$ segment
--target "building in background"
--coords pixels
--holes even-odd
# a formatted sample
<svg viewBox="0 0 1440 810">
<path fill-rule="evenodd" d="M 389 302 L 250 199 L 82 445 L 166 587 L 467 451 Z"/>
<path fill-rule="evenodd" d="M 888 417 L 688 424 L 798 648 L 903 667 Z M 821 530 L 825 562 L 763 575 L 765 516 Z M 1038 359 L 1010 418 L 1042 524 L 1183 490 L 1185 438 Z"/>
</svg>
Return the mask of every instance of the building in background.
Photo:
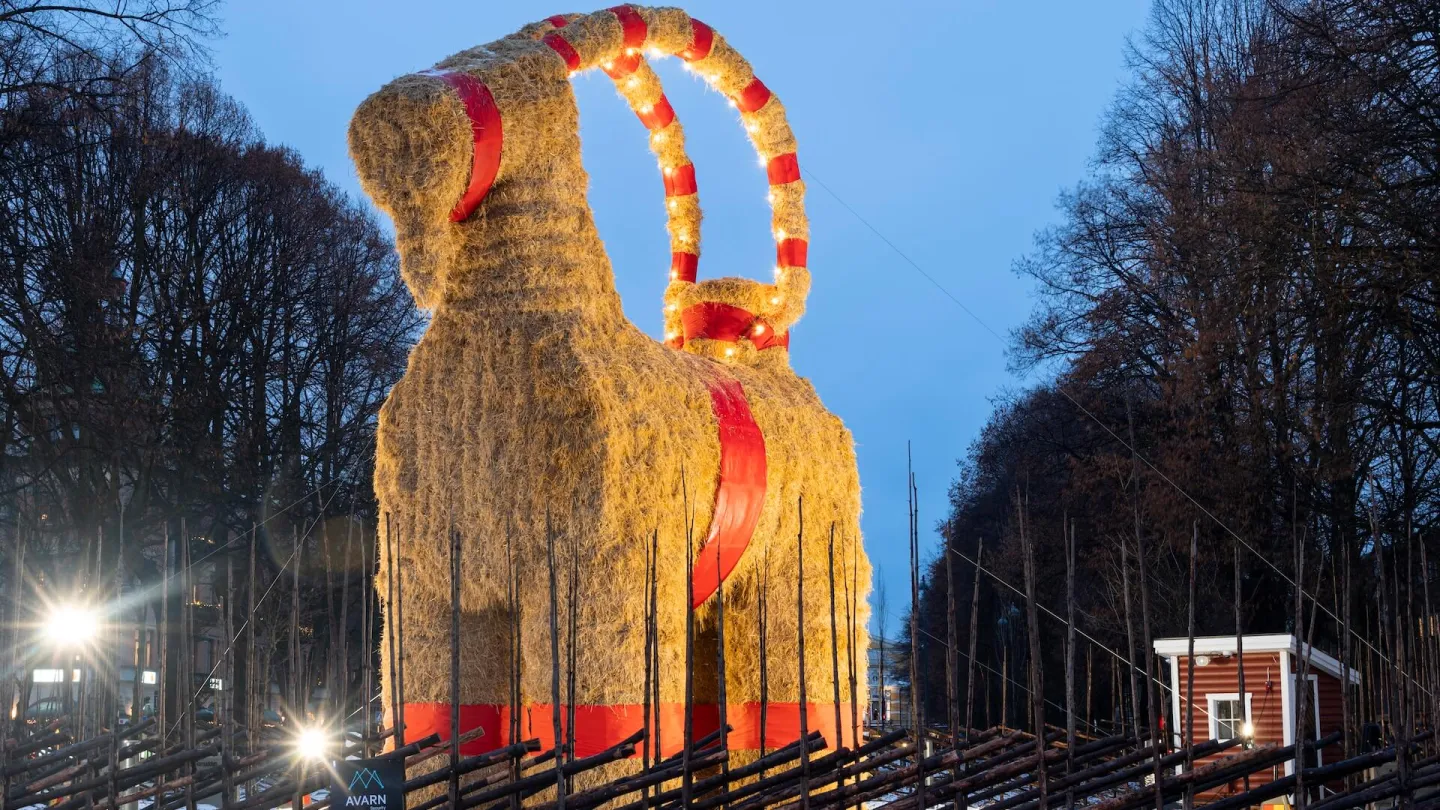
<svg viewBox="0 0 1440 810">
<path fill-rule="evenodd" d="M 1296 738 L 1296 685 L 1300 667 L 1305 667 L 1306 740 L 1315 739 L 1346 729 L 1342 708 L 1342 684 L 1348 681 L 1352 694 L 1351 707 L 1359 705 L 1355 695 L 1361 676 L 1353 669 L 1346 670 L 1336 658 L 1314 649 L 1306 649 L 1290 634 L 1243 636 L 1243 663 L 1235 636 L 1194 638 L 1193 731 L 1187 736 L 1195 745 L 1210 740 L 1243 739 L 1247 745 L 1291 745 Z M 1167 728 L 1177 746 L 1183 743 L 1189 711 L 1190 640 L 1182 637 L 1155 640 L 1154 650 L 1169 664 L 1169 700 Z M 1310 767 L 1342 760 L 1343 748 L 1335 743 L 1309 757 Z M 1214 799 L 1237 791 L 1234 784 L 1205 793 L 1203 798 Z M 1271 780 L 1265 774 L 1251 774 L 1250 783 L 1253 788 Z M 1232 751 L 1195 760 L 1196 767 L 1211 762 Z M 1288 759 L 1279 776 L 1292 774 L 1293 762 Z M 1239 680 L 1242 663 L 1245 682 L 1242 695 Z"/>
<path fill-rule="evenodd" d="M 894 642 L 880 637 L 871 639 L 868 654 L 867 679 L 869 702 L 864 721 L 865 727 L 882 733 L 897 728 L 908 727 L 911 721 L 909 674 L 902 656 Z"/>
</svg>

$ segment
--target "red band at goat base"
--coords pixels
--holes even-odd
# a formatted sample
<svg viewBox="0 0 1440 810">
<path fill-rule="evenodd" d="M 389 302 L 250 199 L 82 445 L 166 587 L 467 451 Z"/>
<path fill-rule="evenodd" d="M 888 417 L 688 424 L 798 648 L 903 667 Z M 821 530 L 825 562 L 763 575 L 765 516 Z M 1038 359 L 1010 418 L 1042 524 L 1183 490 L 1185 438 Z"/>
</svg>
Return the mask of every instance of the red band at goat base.
<svg viewBox="0 0 1440 810">
<path fill-rule="evenodd" d="M 734 379 L 717 377 L 708 381 L 712 402 L 712 409 L 717 419 L 720 445 L 720 462 L 714 509 L 707 538 L 696 555 L 693 572 L 691 602 L 694 607 L 699 607 L 718 589 L 720 584 L 733 570 L 748 546 L 759 519 L 767 488 L 767 468 L 763 433 L 755 422 L 742 385 Z"/>
<path fill-rule="evenodd" d="M 645 725 L 642 704 L 575 705 L 576 757 L 596 755 L 629 737 Z M 481 736 L 460 746 L 464 757 L 485 753 L 512 743 L 509 738 L 511 710 L 506 704 L 462 704 L 460 708 L 460 734 L 483 728 Z M 437 733 L 443 741 L 450 739 L 450 705 L 442 703 L 405 703 L 405 739 L 412 742 Z M 832 751 L 843 734 L 842 745 L 855 748 L 850 703 L 840 704 L 842 728 L 835 729 L 835 703 L 806 703 L 806 730 L 821 733 Z M 800 704 L 770 702 L 766 708 L 765 748 L 773 750 L 800 739 Z M 760 703 L 727 704 L 727 722 L 732 728 L 727 740 L 731 749 L 753 750 L 760 748 Z M 554 747 L 553 714 L 551 704 L 527 704 L 520 709 L 520 739 L 515 742 L 538 739 L 541 753 Z M 664 757 L 681 752 L 684 741 L 684 703 L 660 703 L 658 736 Z M 696 704 L 693 708 L 693 735 L 696 740 L 719 728 L 719 708 L 713 704 Z M 562 735 L 567 733 L 568 713 L 562 705 Z"/>
<path fill-rule="evenodd" d="M 423 75 L 435 76 L 447 83 L 459 96 L 471 125 L 472 133 L 472 163 L 468 185 L 463 195 L 450 214 L 450 221 L 462 222 L 477 208 L 492 186 L 498 173 L 503 146 L 503 133 L 500 113 L 491 93 L 485 85 L 467 73 L 456 71 L 425 71 Z"/>
</svg>

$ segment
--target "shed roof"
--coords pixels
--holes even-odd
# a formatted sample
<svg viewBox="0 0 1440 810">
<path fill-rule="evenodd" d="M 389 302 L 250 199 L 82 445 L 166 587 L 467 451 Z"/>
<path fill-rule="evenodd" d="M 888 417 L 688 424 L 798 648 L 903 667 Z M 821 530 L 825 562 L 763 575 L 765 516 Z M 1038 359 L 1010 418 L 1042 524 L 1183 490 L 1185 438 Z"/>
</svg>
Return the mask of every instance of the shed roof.
<svg viewBox="0 0 1440 810">
<path fill-rule="evenodd" d="M 1243 642 L 1245 652 L 1288 652 L 1298 656 L 1302 647 L 1306 647 L 1307 656 L 1314 667 L 1337 678 L 1342 678 L 1342 665 L 1337 659 L 1319 650 L 1300 644 L 1292 634 L 1244 635 Z M 1195 655 L 1235 654 L 1237 650 L 1236 636 L 1221 636 L 1195 637 L 1194 642 Z M 1165 658 L 1185 657 L 1189 651 L 1190 640 L 1185 637 L 1157 639 L 1153 642 L 1155 652 Z M 1349 673 L 1351 683 L 1360 683 L 1360 675 L 1354 668 L 1350 668 Z"/>
</svg>

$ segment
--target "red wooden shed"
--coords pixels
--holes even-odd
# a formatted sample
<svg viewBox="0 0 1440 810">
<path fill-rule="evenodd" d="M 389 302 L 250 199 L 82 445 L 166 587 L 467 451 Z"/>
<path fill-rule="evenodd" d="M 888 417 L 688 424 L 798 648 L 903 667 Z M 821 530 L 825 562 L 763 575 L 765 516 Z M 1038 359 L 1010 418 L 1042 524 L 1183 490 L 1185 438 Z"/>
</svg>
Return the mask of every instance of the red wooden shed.
<svg viewBox="0 0 1440 810">
<path fill-rule="evenodd" d="M 1295 737 L 1296 678 L 1304 646 L 1290 633 L 1243 636 L 1244 696 L 1239 689 L 1240 658 L 1236 636 L 1194 638 L 1194 725 L 1191 743 L 1251 736 L 1255 744 L 1291 745 Z M 1353 690 L 1361 680 L 1353 668 L 1347 674 L 1339 661 L 1322 651 L 1305 648 L 1303 654 L 1308 660 L 1307 737 L 1313 739 L 1343 729 L 1342 683 L 1348 680 Z M 1154 649 L 1168 664 L 1169 717 L 1165 725 L 1178 745 L 1182 740 L 1186 722 L 1190 640 L 1182 637 L 1155 640 Z M 1293 763 L 1288 761 L 1282 769 L 1251 777 L 1252 788 L 1292 772 Z M 1339 761 L 1344 752 L 1337 744 L 1319 752 L 1319 763 Z M 1202 798 L 1213 799 L 1232 793 L 1237 786 L 1230 786 L 1206 793 Z M 1217 757 L 1198 760 L 1197 766 Z"/>
</svg>

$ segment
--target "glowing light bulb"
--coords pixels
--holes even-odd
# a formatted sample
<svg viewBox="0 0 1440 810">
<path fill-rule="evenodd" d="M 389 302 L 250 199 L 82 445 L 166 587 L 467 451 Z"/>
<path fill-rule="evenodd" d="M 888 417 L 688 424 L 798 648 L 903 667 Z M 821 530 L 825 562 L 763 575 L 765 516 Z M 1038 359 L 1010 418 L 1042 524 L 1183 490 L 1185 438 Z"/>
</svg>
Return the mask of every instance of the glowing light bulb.
<svg viewBox="0 0 1440 810">
<path fill-rule="evenodd" d="M 687 229 L 681 229 L 678 233 L 678 237 L 680 241 L 689 241 L 689 234 Z"/>
<path fill-rule="evenodd" d="M 637 86 L 639 82 L 638 78 L 631 76 L 626 82 L 626 87 L 633 88 Z"/>
<path fill-rule="evenodd" d="M 567 78 L 572 79 L 578 74 L 578 71 L 571 71 L 567 73 Z"/>
<path fill-rule="evenodd" d="M 668 166 L 663 168 L 663 173 L 667 176 L 671 176 L 674 172 L 674 168 Z"/>
<path fill-rule="evenodd" d="M 82 645 L 91 641 L 97 634 L 99 627 L 99 617 L 93 610 L 80 606 L 61 606 L 54 609 L 44 624 L 44 631 L 51 641 L 58 646 Z"/>
<path fill-rule="evenodd" d="M 767 160 L 763 155 L 759 157 L 758 156 L 757 161 L 760 167 L 765 168 L 767 167 Z"/>
<path fill-rule="evenodd" d="M 678 333 L 674 332 L 666 332 L 666 340 L 672 340 L 678 337 Z"/>
<path fill-rule="evenodd" d="M 613 70 L 614 65 L 612 61 L 608 61 L 603 64 L 603 68 L 607 71 Z"/>
<path fill-rule="evenodd" d="M 785 270 L 782 266 L 776 265 L 773 270 L 774 274 L 778 276 L 784 274 Z"/>
<path fill-rule="evenodd" d="M 1253 739 L 1254 735 L 1254 729 L 1252 724 L 1247 721 L 1241 726 L 1241 736 L 1248 739 Z"/>
<path fill-rule="evenodd" d="M 779 305 L 782 299 L 779 296 L 770 298 L 770 304 L 775 305 Z"/>
<path fill-rule="evenodd" d="M 775 195 L 772 193 L 767 193 L 766 197 L 767 203 L 774 204 L 775 200 Z"/>
<path fill-rule="evenodd" d="M 637 54 L 637 50 L 633 48 L 626 48 L 624 53 L 628 56 L 633 56 Z"/>
<path fill-rule="evenodd" d="M 737 108 L 737 105 L 734 99 L 728 99 L 727 101 L 728 105 L 732 108 Z"/>
<path fill-rule="evenodd" d="M 675 280 L 679 278 L 679 274 L 678 271 L 671 271 L 670 276 L 670 280 Z"/>
<path fill-rule="evenodd" d="M 664 52 L 655 47 L 648 47 L 646 53 L 651 58 L 659 58 L 665 56 Z"/>
<path fill-rule="evenodd" d="M 675 211 L 678 205 L 677 201 L 672 199 L 668 201 L 667 205 L 670 211 Z"/>
<path fill-rule="evenodd" d="M 764 324 L 756 324 L 753 330 L 753 334 L 758 336 L 764 334 L 765 330 Z"/>
<path fill-rule="evenodd" d="M 661 132 L 656 132 L 652 137 L 652 141 L 657 144 L 664 142 L 666 138 L 665 133 Z"/>
<path fill-rule="evenodd" d="M 303 758 L 313 760 L 325 760 L 328 749 L 328 741 L 324 732 L 320 729 L 310 728 L 300 732 L 296 739 L 296 753 Z"/>
<path fill-rule="evenodd" d="M 787 235 L 785 229 L 777 229 L 775 232 L 775 236 L 777 240 L 785 240 Z"/>
<path fill-rule="evenodd" d="M 665 306 L 665 310 L 669 312 L 673 312 L 678 309 L 678 305 L 672 303 Z"/>
<path fill-rule="evenodd" d="M 733 357 L 735 353 L 735 348 L 727 348 L 725 351 L 725 357 Z"/>
<path fill-rule="evenodd" d="M 746 130 L 750 133 L 754 133 L 758 132 L 758 125 L 752 122 L 747 122 L 745 125 Z"/>
</svg>

